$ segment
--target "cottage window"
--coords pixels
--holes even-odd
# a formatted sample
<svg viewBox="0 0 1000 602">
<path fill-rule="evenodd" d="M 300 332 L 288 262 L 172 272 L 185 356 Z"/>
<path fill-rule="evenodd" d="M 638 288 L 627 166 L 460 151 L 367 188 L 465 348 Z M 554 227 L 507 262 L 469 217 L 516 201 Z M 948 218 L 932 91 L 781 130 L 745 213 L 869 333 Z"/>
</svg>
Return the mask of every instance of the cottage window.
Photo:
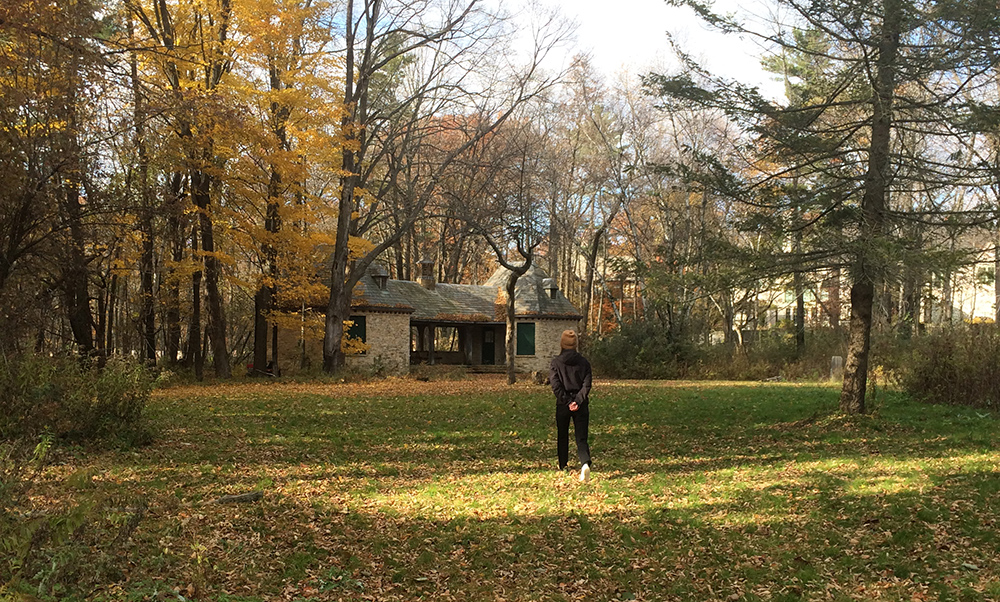
<svg viewBox="0 0 1000 602">
<path fill-rule="evenodd" d="M 363 343 L 367 343 L 366 328 L 366 316 L 361 315 L 359 316 L 350 316 L 350 320 L 352 323 L 347 332 L 348 337 L 359 340 Z"/>
<path fill-rule="evenodd" d="M 516 325 L 517 342 L 516 347 L 516 355 L 535 355 L 535 323 L 522 322 Z"/>
</svg>

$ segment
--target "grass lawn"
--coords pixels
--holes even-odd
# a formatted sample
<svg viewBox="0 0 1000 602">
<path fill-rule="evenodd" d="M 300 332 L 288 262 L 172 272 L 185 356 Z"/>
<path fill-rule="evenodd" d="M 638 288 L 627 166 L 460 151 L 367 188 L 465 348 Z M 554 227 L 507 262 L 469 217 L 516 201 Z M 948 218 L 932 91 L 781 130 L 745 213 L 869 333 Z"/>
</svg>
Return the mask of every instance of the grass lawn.
<svg viewBox="0 0 1000 602">
<path fill-rule="evenodd" d="M 126 451 L 64 456 L 35 491 L 39 496 L 149 501 L 149 512 L 117 554 L 123 563 L 122 581 L 95 590 L 91 598 L 139 600 L 508 600 L 723 600 L 1000 600 L 1000 479 L 995 416 L 962 408 L 924 406 L 880 391 L 870 416 L 848 419 L 835 415 L 839 390 L 817 385 L 644 382 L 597 382 L 592 400 L 591 441 L 595 465 L 590 484 L 579 484 L 574 473 L 555 472 L 554 403 L 547 388 L 523 383 L 510 388 L 494 376 L 456 382 L 389 381 L 371 384 L 242 384 L 166 389 L 155 393 L 149 411 L 157 441 L 147 447 Z M 220 496 L 258 489 L 264 497 L 253 504 L 211 504 Z"/>
</svg>

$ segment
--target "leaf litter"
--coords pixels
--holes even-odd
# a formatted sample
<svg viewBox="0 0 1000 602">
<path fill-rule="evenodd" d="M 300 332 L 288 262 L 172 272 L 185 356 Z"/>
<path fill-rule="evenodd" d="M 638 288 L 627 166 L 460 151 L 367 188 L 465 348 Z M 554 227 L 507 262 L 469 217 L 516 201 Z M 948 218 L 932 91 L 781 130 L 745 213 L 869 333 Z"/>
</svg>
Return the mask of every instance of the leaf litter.
<svg viewBox="0 0 1000 602">
<path fill-rule="evenodd" d="M 893 416 L 890 398 L 877 418 L 847 421 L 825 418 L 837 395 L 832 389 L 784 384 L 597 383 L 591 429 L 597 469 L 591 483 L 579 484 L 574 474 L 555 472 L 551 401 L 545 388 L 481 378 L 467 381 L 423 383 L 403 379 L 366 384 L 232 384 L 159 390 L 150 408 L 157 441 L 136 452 L 79 454 L 51 470 L 35 494 L 40 502 L 62 503 L 72 496 L 103 495 L 148 500 L 148 511 L 127 545 L 129 565 L 123 579 L 93 593 L 93 599 L 169 599 L 292 600 L 870 600 L 1000 599 L 996 527 L 999 455 L 974 444 L 982 431 L 996 427 L 989 419 L 936 425 L 931 433 Z M 211 501 L 252 491 L 262 493 L 254 503 L 218 505 Z M 67 488 L 67 476 L 83 470 L 93 476 L 85 490 Z M 746 412 L 727 412 L 737 398 L 745 400 Z"/>
</svg>

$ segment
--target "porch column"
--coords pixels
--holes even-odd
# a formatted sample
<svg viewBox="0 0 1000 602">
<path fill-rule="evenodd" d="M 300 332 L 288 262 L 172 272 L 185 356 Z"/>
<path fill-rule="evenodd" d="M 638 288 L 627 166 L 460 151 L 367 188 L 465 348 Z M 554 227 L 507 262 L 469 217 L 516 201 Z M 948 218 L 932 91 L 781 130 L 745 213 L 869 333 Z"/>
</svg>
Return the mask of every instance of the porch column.
<svg viewBox="0 0 1000 602">
<path fill-rule="evenodd" d="M 462 365 L 469 365 L 471 362 L 471 357 L 469 345 L 469 339 L 467 331 L 469 327 L 457 326 L 458 332 L 458 344 L 462 359 Z"/>
<path fill-rule="evenodd" d="M 432 324 L 428 328 L 429 332 L 428 341 L 428 361 L 429 365 L 435 365 L 435 358 L 434 354 L 435 348 L 436 325 Z"/>
</svg>

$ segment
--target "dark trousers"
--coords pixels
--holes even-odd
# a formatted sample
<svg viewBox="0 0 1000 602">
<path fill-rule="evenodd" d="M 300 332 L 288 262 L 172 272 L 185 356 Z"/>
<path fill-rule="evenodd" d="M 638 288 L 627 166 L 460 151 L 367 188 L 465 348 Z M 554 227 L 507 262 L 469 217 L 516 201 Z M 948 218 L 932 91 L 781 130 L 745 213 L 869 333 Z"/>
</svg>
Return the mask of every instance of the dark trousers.
<svg viewBox="0 0 1000 602">
<path fill-rule="evenodd" d="M 557 449 L 560 470 L 568 465 L 568 433 L 570 421 L 573 422 L 578 457 L 581 464 L 591 464 L 591 458 L 588 440 L 589 422 L 589 407 L 579 408 L 575 413 L 570 411 L 568 405 L 556 405 Z"/>
</svg>

